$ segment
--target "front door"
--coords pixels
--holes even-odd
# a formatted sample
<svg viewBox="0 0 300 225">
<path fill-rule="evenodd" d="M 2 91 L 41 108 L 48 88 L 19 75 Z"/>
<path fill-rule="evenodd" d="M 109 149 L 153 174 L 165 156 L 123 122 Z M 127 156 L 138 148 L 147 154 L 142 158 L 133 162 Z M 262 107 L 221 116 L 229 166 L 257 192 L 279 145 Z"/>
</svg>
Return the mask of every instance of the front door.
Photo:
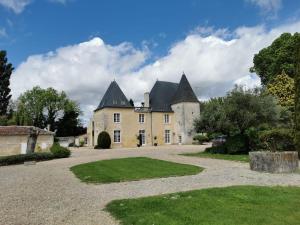
<svg viewBox="0 0 300 225">
<path fill-rule="evenodd" d="M 145 130 L 139 130 L 140 143 L 143 145 L 147 144 L 145 142 Z"/>
</svg>

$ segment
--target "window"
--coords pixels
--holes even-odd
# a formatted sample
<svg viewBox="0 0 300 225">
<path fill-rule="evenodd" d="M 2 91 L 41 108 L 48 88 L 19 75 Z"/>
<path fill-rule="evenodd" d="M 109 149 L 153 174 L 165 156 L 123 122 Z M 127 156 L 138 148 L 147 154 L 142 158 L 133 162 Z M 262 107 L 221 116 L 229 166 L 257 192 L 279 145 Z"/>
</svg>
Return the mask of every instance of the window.
<svg viewBox="0 0 300 225">
<path fill-rule="evenodd" d="M 145 115 L 143 114 L 139 114 L 139 123 L 144 123 L 145 121 Z"/>
<path fill-rule="evenodd" d="M 170 120 L 169 119 L 169 114 L 164 114 L 164 123 L 167 124 L 168 124 Z"/>
<path fill-rule="evenodd" d="M 165 130 L 165 143 L 168 144 L 170 143 L 170 130 Z"/>
<path fill-rule="evenodd" d="M 120 123 L 120 113 L 114 113 L 114 123 Z"/>
<path fill-rule="evenodd" d="M 144 145 L 146 144 L 145 139 L 145 130 L 139 130 L 139 135 L 141 139 L 141 144 Z"/>
<path fill-rule="evenodd" d="M 120 143 L 121 141 L 121 134 L 120 130 L 114 130 L 114 143 Z"/>
<path fill-rule="evenodd" d="M 179 134 L 178 139 L 179 144 L 183 143 L 182 142 L 182 136 L 180 135 Z"/>
</svg>

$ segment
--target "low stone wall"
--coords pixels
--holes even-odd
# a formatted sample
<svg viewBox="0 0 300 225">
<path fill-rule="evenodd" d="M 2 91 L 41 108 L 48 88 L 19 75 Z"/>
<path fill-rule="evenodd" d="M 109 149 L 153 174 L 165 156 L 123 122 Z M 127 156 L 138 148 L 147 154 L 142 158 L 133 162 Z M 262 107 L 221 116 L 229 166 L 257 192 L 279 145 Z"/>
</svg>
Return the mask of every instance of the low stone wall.
<svg viewBox="0 0 300 225">
<path fill-rule="evenodd" d="M 251 152 L 249 153 L 250 159 L 250 169 L 256 171 L 275 173 L 282 173 L 295 172 L 299 167 L 299 165 L 298 152 Z"/>
</svg>

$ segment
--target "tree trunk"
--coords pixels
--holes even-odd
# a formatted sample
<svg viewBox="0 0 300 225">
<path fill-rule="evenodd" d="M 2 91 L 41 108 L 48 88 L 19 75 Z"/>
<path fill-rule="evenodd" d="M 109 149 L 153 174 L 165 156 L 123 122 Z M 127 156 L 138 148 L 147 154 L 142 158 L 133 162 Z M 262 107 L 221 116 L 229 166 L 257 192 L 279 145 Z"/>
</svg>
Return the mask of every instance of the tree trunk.
<svg viewBox="0 0 300 225">
<path fill-rule="evenodd" d="M 30 128 L 30 133 L 28 138 L 27 145 L 26 154 L 32 153 L 34 152 L 37 141 L 38 135 L 39 135 L 39 131 L 35 128 Z"/>
</svg>

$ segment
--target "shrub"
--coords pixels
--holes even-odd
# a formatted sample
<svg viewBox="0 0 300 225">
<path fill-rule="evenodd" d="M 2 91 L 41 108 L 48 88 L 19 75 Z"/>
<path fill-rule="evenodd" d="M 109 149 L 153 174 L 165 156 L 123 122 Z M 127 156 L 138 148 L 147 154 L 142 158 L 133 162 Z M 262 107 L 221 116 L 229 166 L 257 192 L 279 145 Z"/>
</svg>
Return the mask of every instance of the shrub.
<svg viewBox="0 0 300 225">
<path fill-rule="evenodd" d="M 27 161 L 40 161 L 51 160 L 55 158 L 53 154 L 49 152 L 39 152 L 41 153 L 36 153 L 24 154 L 0 157 L 0 166 L 3 166 L 17 164 L 21 164 Z"/>
<path fill-rule="evenodd" d="M 199 144 L 203 144 L 204 142 L 208 142 L 209 140 L 209 138 L 205 135 L 197 135 L 193 137 L 193 140 L 198 141 Z"/>
<path fill-rule="evenodd" d="M 272 152 L 279 151 L 291 151 L 295 150 L 294 140 L 294 136 L 292 130 L 283 128 L 274 128 L 276 129 L 267 130 L 260 132 L 259 137 L 260 140 L 263 144 L 265 150 L 274 151 Z"/>
<path fill-rule="evenodd" d="M 70 150 L 61 146 L 57 143 L 54 143 L 52 147 L 50 149 L 51 153 L 53 154 L 55 158 L 66 158 L 70 156 L 71 154 Z"/>
<path fill-rule="evenodd" d="M 205 149 L 205 152 L 213 154 L 225 154 L 227 153 L 227 149 L 226 149 L 225 145 L 221 145 L 217 146 L 213 146 Z"/>
<path fill-rule="evenodd" d="M 96 145 L 95 149 L 106 149 L 110 148 L 111 144 L 111 139 L 109 135 L 106 131 L 102 131 L 99 135 L 97 141 L 97 147 Z"/>
<path fill-rule="evenodd" d="M 233 135 L 235 136 L 228 137 L 225 144 L 227 151 L 228 154 L 245 154 L 249 152 L 248 144 L 247 143 L 248 141 L 246 136 L 244 135 L 239 134 L 237 135 Z"/>
</svg>

